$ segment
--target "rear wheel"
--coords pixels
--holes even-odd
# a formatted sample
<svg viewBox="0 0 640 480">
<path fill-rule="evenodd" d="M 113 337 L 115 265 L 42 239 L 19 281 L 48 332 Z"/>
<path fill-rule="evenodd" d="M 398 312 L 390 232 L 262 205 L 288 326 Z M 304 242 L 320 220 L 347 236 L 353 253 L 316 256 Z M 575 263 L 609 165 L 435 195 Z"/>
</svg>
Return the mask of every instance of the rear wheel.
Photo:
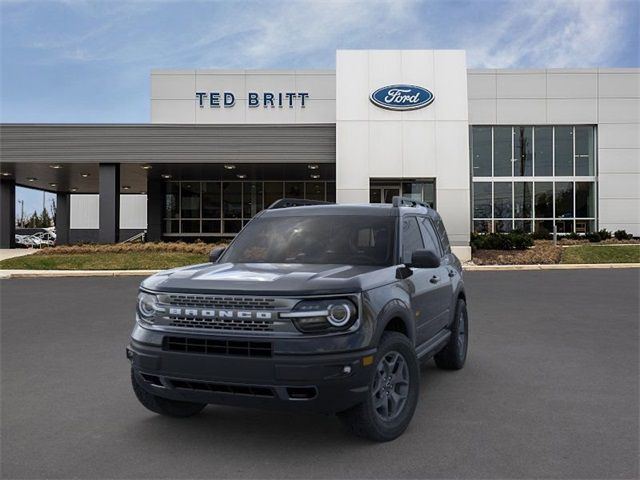
<svg viewBox="0 0 640 480">
<path fill-rule="evenodd" d="M 468 344 L 468 315 L 465 301 L 462 299 L 458 299 L 454 321 L 451 330 L 451 335 L 447 344 L 434 358 L 436 364 L 438 368 L 449 370 L 458 370 L 463 368 L 466 360 Z"/>
<path fill-rule="evenodd" d="M 131 371 L 131 379 L 134 392 L 140 403 L 150 411 L 163 415 L 175 417 L 189 417 L 197 414 L 205 408 L 206 404 L 180 401 L 166 399 L 150 393 L 144 389 L 139 384 L 133 369 Z"/>
<path fill-rule="evenodd" d="M 370 382 L 367 401 L 338 415 L 343 424 L 354 434 L 372 440 L 381 442 L 393 440 L 404 432 L 412 418 L 416 408 L 419 390 L 419 365 L 413 346 L 407 337 L 399 333 L 393 332 L 384 332 L 375 360 L 376 369 Z"/>
</svg>

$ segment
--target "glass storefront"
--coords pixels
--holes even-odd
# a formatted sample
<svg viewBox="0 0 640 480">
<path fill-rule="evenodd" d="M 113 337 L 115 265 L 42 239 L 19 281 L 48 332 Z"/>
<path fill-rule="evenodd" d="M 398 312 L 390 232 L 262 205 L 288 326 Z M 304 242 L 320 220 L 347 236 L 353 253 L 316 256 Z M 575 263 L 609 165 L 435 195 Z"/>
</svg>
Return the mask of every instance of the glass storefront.
<svg viewBox="0 0 640 480">
<path fill-rule="evenodd" d="M 165 184 L 164 217 L 164 235 L 169 236 L 201 237 L 206 236 L 233 236 L 256 214 L 277 200 L 283 198 L 301 198 L 335 202 L 335 182 L 319 181 L 170 181 Z"/>
<path fill-rule="evenodd" d="M 378 180 L 370 182 L 370 203 L 391 203 L 393 196 L 401 196 L 426 203 L 436 209 L 435 179 L 419 180 Z"/>
<path fill-rule="evenodd" d="M 474 232 L 508 232 L 516 229 L 530 232 L 544 230 L 551 232 L 555 224 L 559 233 L 587 233 L 596 230 L 596 187 L 595 128 L 591 126 L 475 126 L 471 128 L 472 198 L 473 226 Z"/>
</svg>

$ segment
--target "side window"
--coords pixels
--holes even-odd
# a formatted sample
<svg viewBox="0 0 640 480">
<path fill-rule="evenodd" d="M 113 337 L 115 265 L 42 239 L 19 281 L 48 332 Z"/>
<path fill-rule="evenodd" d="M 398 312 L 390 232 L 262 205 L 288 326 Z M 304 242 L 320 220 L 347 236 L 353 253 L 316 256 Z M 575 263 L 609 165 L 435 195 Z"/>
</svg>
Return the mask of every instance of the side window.
<svg viewBox="0 0 640 480">
<path fill-rule="evenodd" d="M 446 253 L 450 253 L 451 252 L 449 240 L 445 228 L 444 224 L 441 218 L 438 217 L 435 222 L 438 235 L 439 235 L 441 243 Z"/>
<path fill-rule="evenodd" d="M 413 251 L 424 248 L 423 242 L 419 227 L 418 228 L 417 217 L 404 217 L 402 220 L 402 259 L 403 263 L 410 263 Z"/>
<path fill-rule="evenodd" d="M 425 245 L 425 248 L 431 250 L 441 257 L 443 256 L 443 252 L 437 235 L 433 227 L 432 223 L 429 219 L 425 217 L 421 217 L 419 221 Z"/>
</svg>

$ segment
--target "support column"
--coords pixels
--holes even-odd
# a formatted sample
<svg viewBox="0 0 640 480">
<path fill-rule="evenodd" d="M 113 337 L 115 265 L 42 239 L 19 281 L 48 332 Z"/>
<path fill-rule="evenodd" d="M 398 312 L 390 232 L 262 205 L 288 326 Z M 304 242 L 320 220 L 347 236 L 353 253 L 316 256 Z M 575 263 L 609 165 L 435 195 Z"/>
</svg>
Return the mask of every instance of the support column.
<svg viewBox="0 0 640 480">
<path fill-rule="evenodd" d="M 162 221 L 164 201 L 164 182 L 158 178 L 159 179 L 149 177 L 147 181 L 147 241 L 157 242 L 162 240 Z"/>
<path fill-rule="evenodd" d="M 0 248 L 15 248 L 15 181 L 12 179 L 0 179 Z"/>
<path fill-rule="evenodd" d="M 120 206 L 120 164 L 100 164 L 99 169 L 99 233 L 98 237 L 99 243 L 117 243 L 119 239 Z"/>
<path fill-rule="evenodd" d="M 69 244 L 70 222 L 70 194 L 65 192 L 58 192 L 56 196 L 56 212 L 55 217 L 56 239 L 56 245 L 65 245 Z"/>
</svg>

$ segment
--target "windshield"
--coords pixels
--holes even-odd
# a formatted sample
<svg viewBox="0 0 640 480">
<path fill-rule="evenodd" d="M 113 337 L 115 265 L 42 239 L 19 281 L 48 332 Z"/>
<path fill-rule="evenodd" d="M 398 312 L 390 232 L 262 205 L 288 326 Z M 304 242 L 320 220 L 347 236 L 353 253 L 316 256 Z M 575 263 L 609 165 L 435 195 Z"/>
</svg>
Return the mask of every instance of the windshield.
<svg viewBox="0 0 640 480">
<path fill-rule="evenodd" d="M 264 217 L 254 219 L 242 230 L 220 261 L 238 263 L 273 263 L 366 265 L 385 266 L 393 265 L 395 229 L 395 217 L 369 216 L 324 216 Z"/>
</svg>

